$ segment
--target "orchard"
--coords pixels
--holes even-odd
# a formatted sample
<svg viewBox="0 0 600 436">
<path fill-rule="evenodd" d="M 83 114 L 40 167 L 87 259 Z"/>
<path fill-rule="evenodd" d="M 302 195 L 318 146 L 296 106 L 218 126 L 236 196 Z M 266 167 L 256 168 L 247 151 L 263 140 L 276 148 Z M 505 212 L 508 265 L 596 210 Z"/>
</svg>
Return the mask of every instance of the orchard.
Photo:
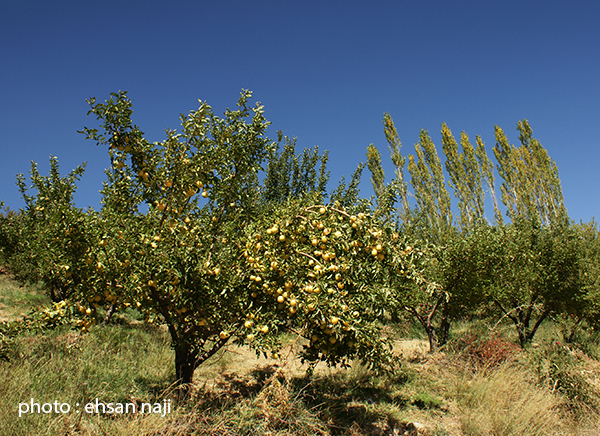
<svg viewBox="0 0 600 436">
<path fill-rule="evenodd" d="M 216 116 L 207 102 L 181 119 L 181 131 L 168 131 L 165 141 L 150 143 L 131 119 L 131 103 L 124 92 L 115 94 L 103 104 L 90 99 L 91 113 L 99 122 L 98 128 L 85 128 L 82 133 L 107 150 L 111 163 L 103 189 L 102 210 L 84 212 L 74 208 L 71 195 L 60 200 L 60 218 L 36 220 L 47 194 L 41 190 L 38 175 L 31 173 L 39 195 L 29 197 L 27 212 L 59 241 L 60 268 L 55 272 L 61 279 L 62 298 L 81 316 L 76 325 L 85 330 L 103 318 L 106 323 L 114 311 L 127 306 L 138 310 L 148 323 L 166 324 L 175 353 L 175 372 L 178 383 L 186 387 L 193 379 L 194 370 L 231 339 L 266 353 L 276 353 L 282 331 L 295 332 L 306 339 L 303 359 L 338 364 L 358 357 L 369 365 L 383 367 L 390 361 L 389 344 L 381 334 L 381 322 L 395 313 L 400 296 L 416 286 L 427 290 L 435 286 L 423 278 L 421 265 L 427 256 L 393 228 L 382 225 L 365 211 L 350 212 L 338 204 L 311 203 L 311 195 L 268 204 L 261 195 L 259 174 L 276 145 L 264 135 L 268 124 L 260 104 L 249 107 L 250 92 L 242 91 L 236 110 L 227 110 L 223 117 Z M 47 185 L 60 189 L 59 180 L 73 191 L 82 168 L 65 180 L 58 178 Z M 77 237 L 77 251 L 69 256 L 70 238 Z M 33 251 L 43 257 L 49 254 L 39 243 Z M 21 176 L 22 192 L 27 189 Z"/>
<path fill-rule="evenodd" d="M 180 131 L 168 130 L 164 142 L 149 142 L 132 120 L 132 104 L 125 92 L 114 93 L 106 102 L 88 101 L 98 124 L 81 132 L 108 152 L 109 162 L 100 211 L 77 209 L 72 201 L 77 181 L 84 173 L 83 165 L 61 178 L 56 158 L 51 159 L 51 176 L 42 177 L 33 163 L 31 170 L 31 195 L 23 174 L 17 180 L 27 207 L 19 213 L 0 218 L 1 259 L 24 280 L 41 281 L 56 304 L 49 323 L 70 313 L 74 327 L 86 331 L 99 322 L 108 323 L 115 312 L 127 307 L 136 310 L 147 323 L 165 325 L 175 353 L 175 376 L 183 394 L 193 379 L 194 370 L 230 341 L 275 356 L 284 331 L 303 337 L 302 360 L 344 366 L 357 359 L 372 367 L 390 368 L 391 344 L 381 328 L 409 314 L 426 330 L 432 353 L 448 341 L 451 321 L 493 313 L 514 322 L 522 347 L 528 344 L 543 321 L 560 317 L 598 324 L 598 232 L 595 225 L 571 226 L 564 208 L 557 170 L 525 120 L 518 125 L 522 147 L 511 146 L 499 127 L 494 152 L 500 165 L 502 200 L 512 221 L 505 225 L 495 197 L 493 168 L 480 137 L 474 149 L 465 133 L 461 135 L 462 154 L 447 125 L 441 126 L 447 170 L 459 202 L 460 220 L 454 220 L 441 163 L 430 136 L 422 130 L 415 155 L 408 156 L 416 207 L 411 210 L 399 137 L 388 113 L 383 119 L 397 178 L 387 184 L 376 147 L 368 147 L 368 164 L 377 198 L 376 202 L 358 198 L 361 164 L 347 188 L 343 182 L 326 200 L 326 154 L 319 157 L 316 149 L 298 158 L 288 137 L 282 154 L 265 133 L 269 124 L 259 103 L 250 107 L 251 92 L 243 90 L 235 108 L 218 117 L 206 102 L 182 118 Z M 484 182 L 494 198 L 495 226 L 484 219 Z M 538 199 L 536 192 L 550 193 Z"/>
</svg>

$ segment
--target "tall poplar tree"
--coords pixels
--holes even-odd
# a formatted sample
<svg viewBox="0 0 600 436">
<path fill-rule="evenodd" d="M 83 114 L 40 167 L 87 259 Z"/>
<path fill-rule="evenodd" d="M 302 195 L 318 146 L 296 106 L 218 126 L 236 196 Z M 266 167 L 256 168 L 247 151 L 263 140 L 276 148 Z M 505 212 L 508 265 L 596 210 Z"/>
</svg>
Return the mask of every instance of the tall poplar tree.
<svg viewBox="0 0 600 436">
<path fill-rule="evenodd" d="M 422 129 L 419 136 L 420 140 L 415 146 L 416 158 L 413 154 L 408 156 L 409 160 L 408 169 L 411 175 L 411 183 L 413 187 L 419 210 L 424 213 L 428 226 L 431 230 L 431 235 L 436 242 L 440 242 L 452 224 L 452 214 L 450 206 L 450 198 L 446 186 L 442 165 L 434 144 L 427 131 Z"/>
<path fill-rule="evenodd" d="M 556 163 L 549 157 L 547 152 L 538 140 L 532 137 L 532 130 L 527 120 L 518 122 L 517 128 L 520 133 L 519 138 L 521 146 L 517 147 L 510 144 L 501 127 L 495 126 L 496 144 L 494 148 L 494 153 L 498 162 L 497 168 L 500 175 L 504 180 L 501 186 L 502 200 L 508 210 L 508 215 L 512 220 L 523 219 L 534 221 L 546 226 L 561 223 L 566 223 L 568 219 Z"/>
<path fill-rule="evenodd" d="M 489 158 L 485 149 L 485 145 L 481 137 L 477 134 L 476 139 L 477 146 L 475 152 L 477 158 L 479 162 L 482 176 L 485 181 L 493 201 L 494 209 L 494 215 L 495 223 L 500 225 L 503 223 L 503 219 L 496 194 L 495 187 L 495 179 L 493 171 L 493 164 Z"/>
<path fill-rule="evenodd" d="M 459 150 L 458 144 L 448 126 L 443 122 L 441 131 L 443 150 L 447 160 L 445 166 L 450 178 L 450 183 L 458 200 L 458 205 L 460 213 L 460 224 L 463 229 L 471 229 L 476 225 L 485 221 L 485 207 L 484 202 L 485 198 L 484 181 L 494 202 L 495 222 L 501 223 L 502 219 L 495 193 L 494 183 L 493 166 L 485 150 L 485 146 L 480 136 L 476 136 L 476 149 L 472 146 L 466 133 L 461 131 L 461 142 L 462 154 Z"/>
<path fill-rule="evenodd" d="M 387 185 L 385 182 L 385 174 L 381 162 L 381 154 L 377 148 L 371 143 L 367 149 L 367 165 L 372 175 L 371 180 L 377 200 L 377 204 L 376 215 L 383 217 L 387 220 L 395 219 L 397 224 L 409 222 L 411 212 L 408 200 L 408 187 L 404 177 L 404 167 L 406 159 L 402 155 L 400 150 L 402 146 L 397 130 L 389 113 L 385 112 L 383 121 L 385 134 L 391 159 L 395 168 L 394 172 L 395 176 Z"/>
<path fill-rule="evenodd" d="M 395 168 L 395 178 L 392 182 L 393 189 L 398 203 L 398 213 L 401 220 L 405 223 L 409 222 L 410 207 L 408 201 L 408 187 L 404 177 L 404 167 L 406 158 L 402 156 L 401 151 L 402 144 L 392 118 L 390 114 L 386 112 L 383 120 L 385 137 L 388 143 L 388 147 L 390 151 L 390 156 Z"/>
<path fill-rule="evenodd" d="M 263 198 L 266 203 L 282 203 L 291 197 L 300 198 L 309 195 L 315 196 L 315 201 L 323 201 L 327 194 L 326 188 L 329 177 L 329 171 L 327 171 L 328 151 L 320 155 L 318 147 L 305 149 L 301 154 L 296 154 L 296 138 L 291 139 L 278 132 L 277 147 L 270 152 L 266 169 L 266 176 L 263 182 Z"/>
</svg>

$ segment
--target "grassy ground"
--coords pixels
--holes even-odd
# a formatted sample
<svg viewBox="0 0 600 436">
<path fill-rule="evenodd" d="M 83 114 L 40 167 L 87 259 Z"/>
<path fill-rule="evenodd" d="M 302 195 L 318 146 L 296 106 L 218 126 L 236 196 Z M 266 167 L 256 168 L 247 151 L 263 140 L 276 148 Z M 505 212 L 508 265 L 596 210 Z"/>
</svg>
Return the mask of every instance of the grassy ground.
<svg viewBox="0 0 600 436">
<path fill-rule="evenodd" d="M 15 319 L 25 314 L 33 307 L 45 304 L 49 304 L 49 298 L 42 294 L 36 286 L 23 286 L 12 280 L 5 274 L 5 271 L 0 268 L 0 322 Z"/>
<path fill-rule="evenodd" d="M 599 371 L 596 342 L 589 336 L 586 347 L 565 346 L 557 329 L 550 324 L 544 327 L 531 350 L 523 352 L 511 342 L 511 330 L 497 330 L 498 336 L 489 335 L 482 323 L 457 325 L 453 340 L 446 352 L 428 356 L 423 338 L 397 340 L 395 350 L 402 362 L 401 369 L 392 375 L 377 376 L 358 364 L 344 371 L 318 366 L 311 377 L 294 357 L 294 338 L 289 338 L 290 348 L 277 360 L 260 358 L 245 348 L 230 346 L 212 358 L 196 371 L 193 397 L 187 404 L 177 405 L 172 394 L 173 372 L 173 353 L 164 329 L 126 322 L 121 325 L 94 328 L 86 335 L 62 327 L 45 333 L 22 332 L 14 340 L 8 353 L 9 362 L 0 361 L 0 420 L 3 435 L 310 435 L 392 435 L 399 434 L 459 435 L 597 435 L 600 427 L 598 419 Z M 22 288 L 0 274 L 0 317 L 16 319 L 33 305 L 49 303 L 34 286 Z M 149 403 L 164 409 L 169 405 L 169 413 L 85 413 L 83 405 L 97 400 L 109 403 Z M 69 413 L 24 413 L 25 405 L 29 406 L 33 403 L 71 405 Z"/>
</svg>

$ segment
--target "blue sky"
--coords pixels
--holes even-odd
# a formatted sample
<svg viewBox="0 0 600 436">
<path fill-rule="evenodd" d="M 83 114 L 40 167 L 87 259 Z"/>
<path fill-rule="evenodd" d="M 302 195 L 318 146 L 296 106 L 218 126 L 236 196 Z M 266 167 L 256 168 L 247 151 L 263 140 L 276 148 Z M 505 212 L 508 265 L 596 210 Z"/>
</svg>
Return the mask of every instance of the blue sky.
<svg viewBox="0 0 600 436">
<path fill-rule="evenodd" d="M 5 1 L 0 9 L 0 148 L 0 198 L 13 208 L 23 207 L 15 182 L 16 173 L 28 173 L 32 159 L 46 175 L 50 155 L 57 155 L 64 175 L 83 161 L 89 162 L 76 196 L 76 205 L 98 207 L 104 167 L 109 166 L 108 154 L 76 131 L 93 124 L 85 99 L 94 96 L 103 101 L 114 91 L 127 90 L 134 105 L 134 120 L 153 142 L 164 139 L 164 128 L 178 128 L 179 114 L 198 108 L 198 99 L 207 100 L 218 114 L 235 105 L 241 88 L 251 89 L 272 123 L 268 134 L 275 139 L 277 130 L 297 139 L 299 148 L 318 146 L 329 151 L 333 188 L 342 175 L 349 176 L 365 157 L 366 147 L 372 142 L 383 152 L 388 181 L 393 172 L 382 127 L 383 112 L 390 112 L 401 136 L 403 154 L 413 153 L 420 129 L 427 129 L 441 152 L 440 124 L 445 121 L 457 137 L 463 129 L 473 138 L 481 134 L 492 157 L 495 124 L 502 126 L 512 143 L 517 142 L 516 122 L 526 117 L 538 137 L 558 166 L 569 216 L 577 221 L 600 217 L 600 141 L 598 134 L 600 111 L 600 3 L 595 1 L 343 1 L 128 1 Z M 367 170 L 360 191 L 366 196 L 372 193 Z"/>
</svg>

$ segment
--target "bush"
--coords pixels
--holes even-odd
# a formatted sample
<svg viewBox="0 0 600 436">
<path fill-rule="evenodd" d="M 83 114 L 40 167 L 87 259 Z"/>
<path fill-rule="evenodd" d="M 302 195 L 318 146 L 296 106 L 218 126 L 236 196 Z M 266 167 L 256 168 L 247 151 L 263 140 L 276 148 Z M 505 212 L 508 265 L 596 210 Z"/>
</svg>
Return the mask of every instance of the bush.
<svg viewBox="0 0 600 436">
<path fill-rule="evenodd" d="M 496 368 L 500 365 L 513 359 L 521 350 L 519 346 L 497 334 L 490 336 L 484 336 L 474 333 L 468 333 L 456 340 L 456 349 L 458 354 L 472 365 L 477 370 L 484 370 Z"/>
<path fill-rule="evenodd" d="M 600 395 L 593 387 L 582 371 L 583 364 L 573 349 L 557 341 L 556 341 L 548 345 L 532 350 L 529 356 L 529 363 L 538 379 L 538 384 L 547 388 L 552 392 L 562 395 L 567 400 L 565 404 L 568 410 L 575 413 L 577 417 L 584 417 L 589 414 L 600 410 Z"/>
</svg>

